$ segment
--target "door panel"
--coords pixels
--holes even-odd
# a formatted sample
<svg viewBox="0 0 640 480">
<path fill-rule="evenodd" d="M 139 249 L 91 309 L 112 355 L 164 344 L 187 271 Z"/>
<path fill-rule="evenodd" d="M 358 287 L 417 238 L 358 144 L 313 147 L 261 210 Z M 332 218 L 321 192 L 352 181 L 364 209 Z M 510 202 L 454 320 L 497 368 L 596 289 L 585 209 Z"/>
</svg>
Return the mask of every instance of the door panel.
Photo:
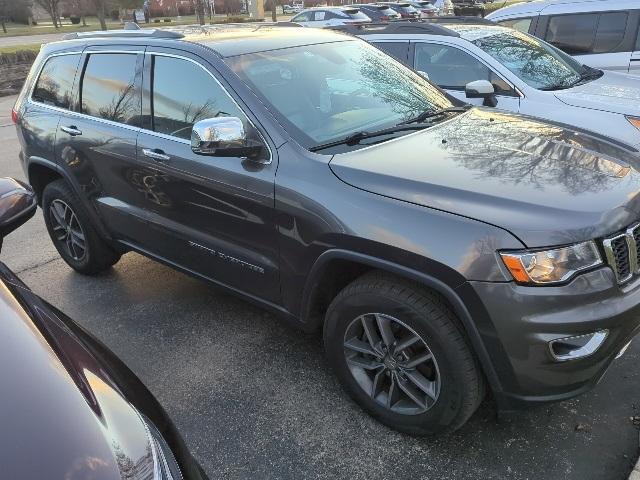
<svg viewBox="0 0 640 480">
<path fill-rule="evenodd" d="M 230 286 L 269 301 L 276 301 L 280 298 L 278 260 L 274 215 L 274 184 L 277 159 L 266 156 L 260 161 L 231 157 L 206 156 L 193 153 L 190 146 L 191 125 L 199 120 L 223 116 L 234 116 L 242 119 L 248 137 L 261 138 L 259 133 L 218 81 L 193 58 L 179 58 L 160 55 L 146 55 L 145 72 L 155 71 L 153 75 L 145 75 L 145 100 L 152 112 L 149 130 L 143 130 L 138 139 L 139 174 L 136 183 L 144 202 L 144 214 L 151 227 L 149 233 L 157 238 L 147 243 L 154 253 L 193 271 Z M 179 88 L 185 81 L 191 86 L 187 91 Z M 179 79 L 172 75 L 176 71 L 182 72 Z"/>
<path fill-rule="evenodd" d="M 102 53 L 93 50 L 82 57 L 82 77 L 79 83 L 77 105 L 73 111 L 61 115 L 56 140 L 56 159 L 71 175 L 80 193 L 88 203 L 94 207 L 103 219 L 107 228 L 115 237 L 122 238 L 136 237 L 136 232 L 145 230 L 144 226 L 134 221 L 126 212 L 134 202 L 127 180 L 127 172 L 135 166 L 136 146 L 141 107 L 140 86 L 143 55 L 136 53 Z M 128 208 L 112 208 L 114 204 L 124 205 Z"/>
<path fill-rule="evenodd" d="M 573 57 L 582 64 L 595 68 L 625 73 L 628 71 L 630 62 L 632 56 L 631 52 L 620 52 L 616 53 L 597 54 L 583 55 L 577 55 Z"/>
</svg>

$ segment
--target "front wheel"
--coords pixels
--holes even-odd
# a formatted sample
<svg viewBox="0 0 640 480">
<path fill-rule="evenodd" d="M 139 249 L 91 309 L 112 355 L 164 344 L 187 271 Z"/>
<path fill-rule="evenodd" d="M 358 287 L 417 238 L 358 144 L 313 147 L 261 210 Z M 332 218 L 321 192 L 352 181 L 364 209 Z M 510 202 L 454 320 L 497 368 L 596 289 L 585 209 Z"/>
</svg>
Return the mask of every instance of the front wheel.
<svg viewBox="0 0 640 480">
<path fill-rule="evenodd" d="M 325 348 L 329 361 L 346 391 L 362 408 L 382 423 L 396 430 L 415 435 L 437 434 L 455 430 L 464 424 L 477 408 L 485 394 L 484 378 L 455 315 L 438 296 L 406 280 L 375 271 L 358 279 L 348 286 L 334 299 L 327 312 L 324 335 Z"/>
</svg>

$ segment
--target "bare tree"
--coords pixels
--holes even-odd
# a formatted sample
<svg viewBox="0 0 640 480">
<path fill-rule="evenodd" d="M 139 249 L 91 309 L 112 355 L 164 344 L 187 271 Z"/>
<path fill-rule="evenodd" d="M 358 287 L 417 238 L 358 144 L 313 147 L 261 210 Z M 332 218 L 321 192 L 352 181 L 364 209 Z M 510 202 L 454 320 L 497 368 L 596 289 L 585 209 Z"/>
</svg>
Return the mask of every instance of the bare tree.
<svg viewBox="0 0 640 480">
<path fill-rule="evenodd" d="M 91 0 L 96 9 L 96 14 L 98 18 L 102 30 L 107 30 L 106 21 L 106 13 L 108 4 L 108 0 Z"/>
<path fill-rule="evenodd" d="M 194 0 L 195 11 L 198 21 L 200 25 L 204 25 L 205 23 L 205 9 L 204 0 Z"/>
<path fill-rule="evenodd" d="M 41 6 L 50 16 L 52 20 L 53 24 L 56 29 L 60 27 L 60 20 L 59 7 L 61 0 L 35 0 L 37 4 Z"/>
<path fill-rule="evenodd" d="M 87 4 L 89 0 L 63 0 L 65 4 L 73 14 L 74 15 L 80 16 L 82 22 L 82 26 L 87 26 L 86 21 L 86 17 L 88 9 L 88 4 Z"/>
</svg>

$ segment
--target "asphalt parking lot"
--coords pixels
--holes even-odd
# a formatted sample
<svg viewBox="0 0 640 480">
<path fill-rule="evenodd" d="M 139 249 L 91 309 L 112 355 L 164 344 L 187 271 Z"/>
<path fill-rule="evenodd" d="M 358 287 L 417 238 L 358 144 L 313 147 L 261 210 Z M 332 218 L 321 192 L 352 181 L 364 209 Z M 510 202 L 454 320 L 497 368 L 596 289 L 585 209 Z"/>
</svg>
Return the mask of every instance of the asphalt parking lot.
<svg viewBox="0 0 640 480">
<path fill-rule="evenodd" d="M 632 418 L 640 415 L 640 341 L 636 341 L 621 360 L 616 361 L 597 389 L 575 400 L 523 412 L 509 422 L 497 422 L 495 411 L 489 399 L 461 431 L 440 439 L 418 439 L 395 433 L 372 420 L 344 395 L 325 363 L 319 338 L 294 331 L 269 314 L 209 286 L 131 252 L 108 273 L 90 279 L 73 272 L 57 255 L 38 211 L 35 218 L 5 240 L 1 258 L 36 292 L 72 317 L 112 348 L 139 376 L 167 409 L 211 479 L 282 478 L 421 479 L 626 479 L 638 455 L 638 428 Z M 24 178 L 17 163 L 18 143 L 9 116 L 14 97 L 0 99 L 0 174 Z"/>
</svg>

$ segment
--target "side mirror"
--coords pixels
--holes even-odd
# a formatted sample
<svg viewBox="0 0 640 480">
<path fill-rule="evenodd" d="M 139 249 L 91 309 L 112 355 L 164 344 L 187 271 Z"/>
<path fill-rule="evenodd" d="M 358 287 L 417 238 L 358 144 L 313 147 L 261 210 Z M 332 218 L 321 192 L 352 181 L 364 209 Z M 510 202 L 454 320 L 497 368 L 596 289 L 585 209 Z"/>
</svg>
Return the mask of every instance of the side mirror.
<svg viewBox="0 0 640 480">
<path fill-rule="evenodd" d="M 263 151 L 263 147 L 262 143 L 253 140 L 247 139 L 242 121 L 236 117 L 217 117 L 200 120 L 193 125 L 191 137 L 191 148 L 194 153 L 201 155 L 229 157 L 238 157 L 255 159 L 259 157 Z"/>
<path fill-rule="evenodd" d="M 0 247 L 4 237 L 19 227 L 32 217 L 36 211 L 37 205 L 36 197 L 32 189 L 27 185 L 12 178 L 0 178 Z"/>
<path fill-rule="evenodd" d="M 465 93 L 467 98 L 480 98 L 484 99 L 483 105 L 489 107 L 496 107 L 498 103 L 495 93 L 494 86 L 488 80 L 478 80 L 468 83 L 465 87 Z"/>
</svg>

